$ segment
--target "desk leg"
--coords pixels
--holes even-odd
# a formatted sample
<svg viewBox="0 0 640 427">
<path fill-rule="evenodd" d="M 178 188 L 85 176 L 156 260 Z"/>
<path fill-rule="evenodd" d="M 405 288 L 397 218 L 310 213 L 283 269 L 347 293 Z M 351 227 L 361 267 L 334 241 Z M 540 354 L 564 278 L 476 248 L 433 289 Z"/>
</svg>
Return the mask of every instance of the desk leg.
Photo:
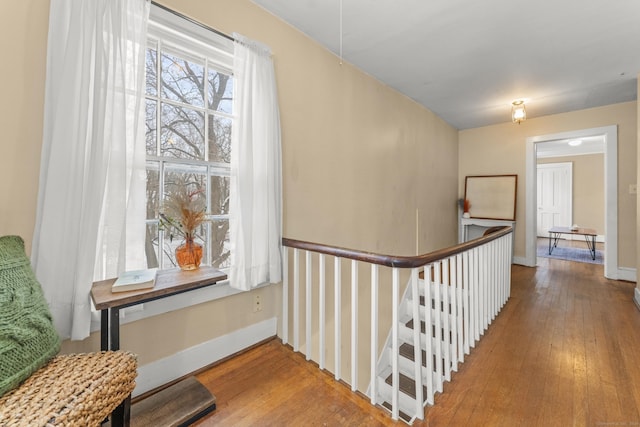
<svg viewBox="0 0 640 427">
<path fill-rule="evenodd" d="M 120 341 L 119 332 L 119 318 L 120 308 L 111 308 L 110 313 L 110 343 L 109 350 L 119 350 L 120 346 L 119 341 Z"/>
<path fill-rule="evenodd" d="M 549 250 L 548 254 L 551 255 L 554 248 L 556 248 L 561 235 L 561 233 L 555 233 L 549 232 Z"/>
<path fill-rule="evenodd" d="M 585 240 L 589 249 L 592 260 L 596 260 L 596 236 L 591 236 L 591 240 L 589 240 L 589 236 L 585 236 Z"/>
<path fill-rule="evenodd" d="M 109 309 L 102 309 L 101 312 L 101 351 L 105 351 L 109 350 Z"/>
</svg>

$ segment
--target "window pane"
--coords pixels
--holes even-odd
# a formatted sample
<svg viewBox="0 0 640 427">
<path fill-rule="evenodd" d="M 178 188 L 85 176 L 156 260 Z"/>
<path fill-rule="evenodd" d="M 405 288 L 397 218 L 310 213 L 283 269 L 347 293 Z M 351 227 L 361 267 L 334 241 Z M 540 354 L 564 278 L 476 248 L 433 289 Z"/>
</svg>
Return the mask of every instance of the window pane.
<svg viewBox="0 0 640 427">
<path fill-rule="evenodd" d="M 163 97 L 174 101 L 200 107 L 204 107 L 204 66 L 195 62 L 162 51 L 161 75 L 162 93 Z"/>
<path fill-rule="evenodd" d="M 212 233 L 211 246 L 211 254 L 210 259 L 211 266 L 219 268 L 226 268 L 230 266 L 229 258 L 230 254 L 228 234 L 229 226 L 229 220 L 214 220 L 211 224 Z"/>
<path fill-rule="evenodd" d="M 147 48 L 145 60 L 146 64 L 146 95 L 157 96 L 157 51 L 155 47 L 156 46 Z"/>
<path fill-rule="evenodd" d="M 157 219 L 159 210 L 160 195 L 159 186 L 159 167 L 158 162 L 147 162 L 147 177 L 146 192 L 147 208 L 146 219 Z"/>
<path fill-rule="evenodd" d="M 213 115 L 209 117 L 208 125 L 209 129 L 208 135 L 209 141 L 209 161 L 216 162 L 230 163 L 231 143 L 232 120 L 226 117 L 214 116 Z"/>
<path fill-rule="evenodd" d="M 211 193 L 210 206 L 210 215 L 225 215 L 229 213 L 229 176 L 211 176 L 210 195 Z"/>
<path fill-rule="evenodd" d="M 159 229 L 158 224 L 154 223 L 147 223 L 146 238 L 145 250 L 147 261 L 147 268 L 154 268 L 159 267 L 158 246 L 158 233 Z"/>
<path fill-rule="evenodd" d="M 163 103 L 161 113 L 161 155 L 169 157 L 191 159 L 204 160 L 204 120 L 202 112 Z"/>
<path fill-rule="evenodd" d="M 156 142 L 157 128 L 156 113 L 157 105 L 155 100 L 151 100 L 147 99 L 146 102 L 145 114 L 146 118 L 145 120 L 146 126 L 146 153 L 152 155 L 156 155 L 157 149 Z"/>
<path fill-rule="evenodd" d="M 208 82 L 209 108 L 218 111 L 230 114 L 232 113 L 233 79 L 233 78 L 228 75 L 218 72 L 215 70 L 210 69 L 208 75 Z"/>
</svg>

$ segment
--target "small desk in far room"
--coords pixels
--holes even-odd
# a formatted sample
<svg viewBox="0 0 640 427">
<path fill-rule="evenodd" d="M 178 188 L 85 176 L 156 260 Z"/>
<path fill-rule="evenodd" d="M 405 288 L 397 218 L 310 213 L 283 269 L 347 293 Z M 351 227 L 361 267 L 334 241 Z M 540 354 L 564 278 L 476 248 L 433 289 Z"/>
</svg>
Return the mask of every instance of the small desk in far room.
<svg viewBox="0 0 640 427">
<path fill-rule="evenodd" d="M 553 249 L 557 247 L 558 241 L 563 234 L 572 235 L 580 235 L 584 236 L 586 242 L 592 258 L 594 261 L 596 258 L 596 243 L 597 231 L 594 229 L 577 227 L 579 228 L 563 227 L 553 227 L 549 229 L 549 255 L 552 254 Z"/>
</svg>

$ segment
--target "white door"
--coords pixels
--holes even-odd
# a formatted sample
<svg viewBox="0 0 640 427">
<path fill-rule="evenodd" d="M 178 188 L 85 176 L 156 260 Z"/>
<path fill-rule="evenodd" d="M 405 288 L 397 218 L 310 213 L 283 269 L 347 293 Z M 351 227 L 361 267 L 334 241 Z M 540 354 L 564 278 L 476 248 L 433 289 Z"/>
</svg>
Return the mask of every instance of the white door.
<svg viewBox="0 0 640 427">
<path fill-rule="evenodd" d="M 537 164 L 537 236 L 548 237 L 548 232 L 551 227 L 558 226 L 570 227 L 572 224 L 572 162 L 567 162 L 563 163 L 559 163 Z"/>
</svg>

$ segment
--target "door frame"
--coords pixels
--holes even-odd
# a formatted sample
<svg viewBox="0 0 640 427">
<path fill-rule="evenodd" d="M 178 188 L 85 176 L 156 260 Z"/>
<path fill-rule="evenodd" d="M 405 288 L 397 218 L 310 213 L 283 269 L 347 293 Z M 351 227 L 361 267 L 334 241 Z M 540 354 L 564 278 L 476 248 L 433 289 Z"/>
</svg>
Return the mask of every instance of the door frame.
<svg viewBox="0 0 640 427">
<path fill-rule="evenodd" d="M 573 223 L 573 162 L 556 162 L 554 163 L 536 163 L 536 181 L 537 179 L 537 175 L 538 170 L 542 168 L 542 169 L 555 167 L 555 168 L 562 167 L 569 172 L 568 177 L 568 190 L 569 194 L 568 201 L 566 208 L 566 214 L 569 219 L 569 223 L 565 225 L 571 226 Z M 536 208 L 537 206 L 537 201 L 539 193 L 539 189 L 536 182 Z M 537 227 L 539 211 L 537 208 L 536 213 L 536 227 Z M 536 231 L 536 237 L 538 234 Z"/>
<path fill-rule="evenodd" d="M 537 143 L 567 139 L 576 139 L 597 136 L 602 136 L 604 140 L 605 202 L 605 237 L 604 276 L 610 279 L 619 279 L 618 262 L 618 227 L 617 223 L 618 215 L 618 192 L 617 171 L 618 167 L 617 154 L 618 137 L 616 125 L 529 137 L 526 140 L 526 184 L 525 207 L 526 211 L 525 228 L 525 261 L 527 266 L 535 267 L 537 263 L 536 248 L 537 208 L 537 166 Z"/>
</svg>

